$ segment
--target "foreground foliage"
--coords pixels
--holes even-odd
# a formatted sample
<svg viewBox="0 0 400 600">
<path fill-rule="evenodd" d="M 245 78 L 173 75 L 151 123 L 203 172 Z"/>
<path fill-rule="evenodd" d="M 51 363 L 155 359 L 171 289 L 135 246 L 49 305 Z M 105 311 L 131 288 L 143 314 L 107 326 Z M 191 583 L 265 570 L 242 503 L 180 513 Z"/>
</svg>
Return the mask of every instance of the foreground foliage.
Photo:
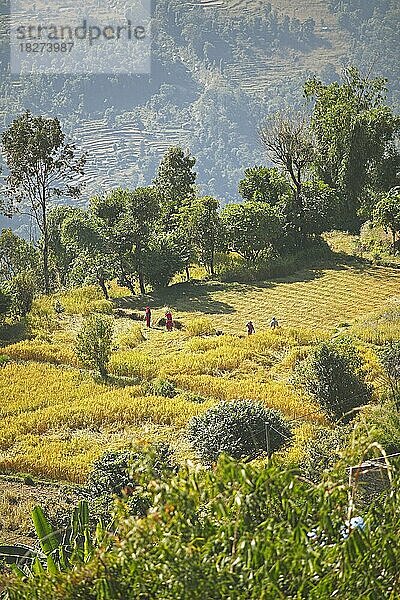
<svg viewBox="0 0 400 600">
<path fill-rule="evenodd" d="M 361 597 L 367 600 L 382 598 L 394 599 L 398 597 L 398 562 L 400 558 L 396 535 L 400 524 L 398 472 L 394 472 L 394 480 L 390 492 L 373 504 L 364 516 L 365 529 L 353 529 L 347 524 L 354 515 L 349 506 L 349 491 L 344 484 L 331 481 L 315 486 L 274 465 L 264 468 L 232 462 L 223 458 L 214 471 L 182 470 L 173 478 L 160 483 L 153 481 L 146 486 L 153 499 L 153 507 L 145 518 L 124 517 L 123 504 L 120 509 L 117 535 L 106 540 L 91 562 L 69 573 L 50 576 L 44 573 L 34 581 L 22 582 L 12 578 L 6 581 L 10 600 L 54 600 L 152 598 L 177 599 L 267 599 L 271 598 L 323 600 L 333 597 L 344 599 Z"/>
</svg>

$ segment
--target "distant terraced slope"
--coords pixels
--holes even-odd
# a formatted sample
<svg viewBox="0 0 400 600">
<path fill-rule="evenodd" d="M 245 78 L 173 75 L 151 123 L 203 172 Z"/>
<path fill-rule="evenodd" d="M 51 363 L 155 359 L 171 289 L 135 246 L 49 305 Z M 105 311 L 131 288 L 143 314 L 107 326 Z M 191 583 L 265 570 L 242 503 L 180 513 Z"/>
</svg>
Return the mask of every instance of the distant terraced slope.
<svg viewBox="0 0 400 600">
<path fill-rule="evenodd" d="M 330 63 L 339 71 L 345 61 L 350 45 L 349 35 L 339 27 L 336 16 L 330 12 L 324 0 L 301 0 L 293 2 L 289 0 L 272 0 L 268 2 L 264 0 L 195 0 L 189 3 L 193 6 L 201 6 L 207 9 L 212 9 L 226 12 L 227 16 L 248 13 L 261 13 L 267 4 L 271 5 L 282 18 L 286 15 L 304 21 L 312 17 L 316 23 L 315 32 L 321 41 L 321 46 L 308 53 L 302 53 L 286 50 L 271 56 L 267 53 L 268 48 L 261 48 L 249 61 L 237 61 L 225 68 L 224 73 L 229 83 L 240 86 L 244 91 L 252 93 L 262 92 L 271 85 L 280 83 L 284 79 L 289 81 L 308 69 L 317 72 Z"/>
<path fill-rule="evenodd" d="M 132 186 L 136 181 L 137 185 L 147 183 L 141 179 L 137 162 L 147 154 L 154 152 L 160 156 L 171 146 L 178 145 L 188 145 L 191 132 L 180 127 L 167 127 L 153 131 L 138 128 L 135 124 L 129 122 L 118 125 L 108 124 L 105 119 L 83 121 L 76 133 L 75 138 L 76 143 L 88 153 L 88 160 L 85 170 L 86 194 L 107 190 L 117 182 L 122 186 Z"/>
</svg>

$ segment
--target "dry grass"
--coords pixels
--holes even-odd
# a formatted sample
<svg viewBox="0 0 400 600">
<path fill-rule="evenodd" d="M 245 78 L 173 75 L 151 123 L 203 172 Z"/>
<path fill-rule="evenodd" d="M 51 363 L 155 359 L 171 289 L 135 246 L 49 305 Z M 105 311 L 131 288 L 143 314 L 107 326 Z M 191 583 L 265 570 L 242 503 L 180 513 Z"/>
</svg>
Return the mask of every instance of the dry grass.
<svg viewBox="0 0 400 600">
<path fill-rule="evenodd" d="M 170 306 L 175 319 L 185 323 L 195 317 L 209 316 L 215 328 L 229 334 L 245 333 L 247 320 L 251 319 L 255 325 L 256 331 L 268 329 L 269 321 L 275 315 L 282 327 L 331 329 L 343 322 L 353 322 L 367 314 L 381 309 L 384 303 L 400 293 L 400 270 L 391 268 L 367 266 L 356 263 L 339 265 L 335 267 L 322 269 L 308 269 L 272 282 L 261 282 L 257 284 L 214 283 L 182 284 L 169 288 L 160 296 L 155 295 L 151 301 L 154 317 L 162 316 L 165 304 Z M 139 301 L 135 300 L 130 303 L 134 310 L 144 310 Z"/>
<path fill-rule="evenodd" d="M 127 313 L 143 311 L 145 304 L 151 304 L 154 323 L 164 314 L 166 305 L 171 307 L 174 318 L 189 326 L 189 330 L 167 332 L 162 328 L 147 329 L 127 318 L 116 318 L 116 344 L 120 348 L 113 352 L 110 368 L 114 378 L 107 384 L 96 382 L 90 374 L 79 370 L 73 347 L 76 332 L 82 319 L 80 312 L 96 309 L 97 293 L 92 289 L 76 290 L 68 296 L 74 316 L 62 315 L 57 317 L 57 328 L 52 334 L 52 342 L 36 340 L 21 342 L 8 347 L 5 352 L 16 361 L 0 369 L 0 470 L 10 473 L 25 472 L 60 480 L 83 482 L 93 461 L 107 448 L 124 448 L 139 441 L 172 440 L 181 459 L 189 455 L 184 429 L 189 419 L 220 400 L 252 399 L 281 410 L 291 419 L 301 420 L 296 435 L 296 443 L 286 459 L 291 462 L 301 455 L 302 443 L 317 424 L 324 423 L 324 416 L 316 405 L 290 384 L 290 376 L 295 365 L 310 352 L 315 345 L 337 333 L 334 327 L 347 322 L 352 326 L 342 329 L 354 337 L 361 351 L 369 381 L 378 386 L 382 380 L 382 371 L 373 345 L 399 337 L 400 311 L 395 296 L 400 291 L 400 270 L 347 264 L 319 271 L 307 270 L 285 279 L 253 285 L 211 283 L 179 284 L 152 298 L 128 300 L 121 295 L 125 290 L 116 290 Z M 155 378 L 172 380 L 184 393 L 172 399 L 147 395 L 145 383 Z M 243 334 L 249 317 L 255 322 L 257 333 L 249 337 Z M 269 320 L 275 313 L 282 327 L 272 332 L 268 326 Z M 204 403 L 193 402 L 186 392 L 203 397 Z M 207 335 L 214 329 L 224 330 L 224 336 Z"/>
</svg>

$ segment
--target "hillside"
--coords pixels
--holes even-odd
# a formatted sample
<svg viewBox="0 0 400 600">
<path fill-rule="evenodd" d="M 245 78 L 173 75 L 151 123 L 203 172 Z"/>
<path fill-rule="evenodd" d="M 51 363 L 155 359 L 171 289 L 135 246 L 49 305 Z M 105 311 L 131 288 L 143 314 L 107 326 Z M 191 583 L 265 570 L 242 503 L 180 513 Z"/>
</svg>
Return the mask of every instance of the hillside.
<svg viewBox="0 0 400 600">
<path fill-rule="evenodd" d="M 224 203 L 237 197 L 237 186 L 246 166 L 266 162 L 256 134 L 258 124 L 265 116 L 286 106 L 303 106 L 302 89 L 305 79 L 315 74 L 328 82 L 336 80 L 343 64 L 353 62 L 374 75 L 386 75 L 390 77 L 389 100 L 396 108 L 398 80 L 398 35 L 399 11 L 395 0 L 387 0 L 384 6 L 374 0 L 367 10 L 360 10 L 358 0 L 344 3 L 302 0 L 298 2 L 253 0 L 212 0 L 181 3 L 176 0 L 159 0 L 155 4 L 152 72 L 150 76 L 123 77 L 98 75 L 11 78 L 7 74 L 7 38 L 3 29 L 7 27 L 7 14 L 1 15 L 3 31 L 3 75 L 0 90 L 0 120 L 2 130 L 26 108 L 36 113 L 58 115 L 68 135 L 88 154 L 87 183 L 82 203 L 95 193 L 117 186 L 131 187 L 152 182 L 161 155 L 168 146 L 179 144 L 190 149 L 197 159 L 198 182 L 202 192 L 217 195 Z M 3 13 L 7 3 L 3 0 Z"/>
<path fill-rule="evenodd" d="M 123 289 L 114 288 L 115 305 L 120 307 L 116 323 L 115 349 L 111 363 L 112 381 L 106 385 L 77 370 L 78 363 L 72 349 L 75 336 L 85 314 L 101 299 L 100 290 L 89 288 L 58 297 L 67 309 L 48 333 L 40 331 L 36 340 L 19 342 L 4 348 L 3 353 L 17 361 L 0 370 L 0 389 L 9 398 L 0 415 L 0 470 L 10 473 L 26 472 L 53 479 L 82 481 L 92 461 L 107 447 L 124 447 L 136 439 L 162 440 L 175 439 L 177 453 L 184 458 L 189 450 L 181 431 L 190 417 L 203 411 L 217 400 L 245 397 L 261 400 L 269 406 L 279 408 L 292 419 L 304 419 L 312 425 L 323 421 L 322 412 L 289 383 L 293 364 L 318 342 L 347 329 L 363 348 L 372 382 L 379 375 L 379 369 L 369 348 L 398 335 L 400 270 L 366 265 L 354 262 L 301 271 L 285 279 L 253 285 L 213 283 L 174 284 L 163 295 L 134 299 L 125 298 Z M 189 326 L 194 320 L 195 332 L 177 331 L 170 334 L 156 324 L 150 331 L 132 321 L 148 302 L 152 307 L 154 325 L 164 314 L 166 305 L 172 308 L 174 320 Z M 171 380 L 180 391 L 175 399 L 157 397 L 146 384 L 154 379 Z M 258 333 L 250 338 L 244 336 L 245 326 L 251 317 Z M 269 320 L 275 314 L 282 326 L 275 332 L 269 330 Z M 210 328 L 224 332 L 220 337 L 203 335 Z M 38 303 L 38 311 L 48 310 L 51 305 Z"/>
<path fill-rule="evenodd" d="M 0 542 L 32 544 L 34 538 L 28 512 L 39 502 L 56 523 L 86 491 L 83 487 L 96 459 L 106 451 L 119 451 L 159 443 L 170 444 L 176 464 L 183 465 L 189 459 L 198 465 L 198 457 L 187 439 L 188 420 L 227 400 L 250 399 L 282 413 L 294 432 L 290 445 L 275 453 L 276 462 L 283 468 L 299 467 L 316 444 L 319 453 L 321 432 L 329 445 L 330 436 L 340 435 L 340 428 L 332 425 L 318 403 L 304 391 L 295 378 L 296 367 L 322 342 L 345 336 L 351 338 L 359 351 L 367 383 L 372 385 L 374 399 L 378 400 L 386 379 L 378 357 L 381 344 L 400 337 L 400 272 L 398 268 L 377 266 L 352 254 L 356 243 L 351 235 L 333 233 L 326 236 L 336 253 L 286 277 L 252 284 L 227 283 L 202 279 L 198 266 L 192 272 L 200 278 L 192 282 L 177 282 L 161 292 L 135 298 L 114 282 L 108 283 L 112 303 L 104 300 L 100 287 L 75 288 L 35 300 L 27 321 L 31 335 L 20 326 L 4 328 L 0 363 Z M 86 316 L 99 310 L 113 315 L 114 337 L 108 380 L 104 381 L 80 363 L 74 351 L 76 336 Z M 361 430 L 368 423 L 370 434 L 396 448 L 398 438 L 396 417 L 382 404 L 375 403 L 362 409 Z M 168 333 L 160 322 L 168 306 L 172 311 L 175 322 L 183 327 Z M 153 321 L 151 329 L 144 327 L 143 314 L 145 305 L 151 305 Z M 250 318 L 255 324 L 257 334 L 247 337 L 245 326 Z M 276 330 L 269 329 L 269 321 L 274 314 L 281 326 Z M 329 456 L 322 459 L 331 462 L 339 457 L 327 445 Z M 55 303 L 61 304 L 63 312 L 55 312 Z"/>
</svg>

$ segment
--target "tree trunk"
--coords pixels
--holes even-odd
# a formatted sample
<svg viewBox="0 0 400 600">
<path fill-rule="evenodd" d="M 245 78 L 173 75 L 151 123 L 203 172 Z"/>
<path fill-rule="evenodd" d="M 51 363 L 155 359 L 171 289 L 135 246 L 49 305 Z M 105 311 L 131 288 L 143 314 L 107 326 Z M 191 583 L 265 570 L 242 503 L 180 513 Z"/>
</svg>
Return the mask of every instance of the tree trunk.
<svg viewBox="0 0 400 600">
<path fill-rule="evenodd" d="M 396 249 L 396 230 L 394 229 L 392 229 L 392 233 L 393 247 L 393 253 L 395 253 Z"/>
<path fill-rule="evenodd" d="M 126 286 L 134 297 L 135 293 L 136 295 L 135 287 L 134 289 L 134 285 L 132 282 L 129 278 L 126 278 L 125 283 Z"/>
<path fill-rule="evenodd" d="M 213 249 L 211 253 L 210 266 L 210 271 L 212 278 L 215 274 L 214 267 L 214 253 Z"/>
<path fill-rule="evenodd" d="M 126 273 L 122 270 L 121 281 L 122 284 L 129 289 L 133 296 L 134 295 L 136 294 L 135 288 L 133 283 Z"/>
<path fill-rule="evenodd" d="M 50 294 L 50 280 L 49 275 L 48 252 L 48 239 L 47 226 L 46 229 L 44 236 L 43 253 L 43 270 L 44 280 L 45 294 L 48 295 Z"/>
<path fill-rule="evenodd" d="M 46 207 L 46 191 L 43 185 L 42 193 L 43 195 L 41 199 L 42 217 L 43 244 L 43 268 L 44 284 L 45 294 L 48 295 L 50 294 L 50 288 L 49 265 L 49 240 L 47 220 Z"/>
<path fill-rule="evenodd" d="M 190 281 L 190 265 L 186 265 L 185 269 L 187 281 Z"/>
<path fill-rule="evenodd" d="M 106 300 L 109 300 L 109 296 L 108 291 L 106 286 L 105 281 L 104 279 L 100 279 L 99 282 L 99 284 L 102 290 Z"/>
<path fill-rule="evenodd" d="M 143 294 L 144 295 L 146 293 L 144 281 L 144 277 L 142 272 L 139 272 L 138 275 L 140 290 L 141 294 Z"/>
<path fill-rule="evenodd" d="M 99 364 L 98 366 L 101 378 L 104 380 L 107 380 L 108 376 L 108 372 L 106 366 L 102 364 Z"/>
</svg>

